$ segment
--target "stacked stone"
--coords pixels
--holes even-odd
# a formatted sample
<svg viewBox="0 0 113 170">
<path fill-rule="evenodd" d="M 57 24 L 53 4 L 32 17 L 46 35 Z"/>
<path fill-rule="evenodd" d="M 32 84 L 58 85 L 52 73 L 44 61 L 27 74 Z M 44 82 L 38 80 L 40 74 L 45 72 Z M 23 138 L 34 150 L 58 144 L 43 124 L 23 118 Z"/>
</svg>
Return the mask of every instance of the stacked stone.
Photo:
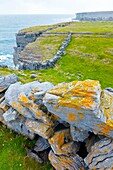
<svg viewBox="0 0 113 170">
<path fill-rule="evenodd" d="M 55 56 L 49 60 L 46 60 L 45 63 L 35 62 L 29 62 L 29 61 L 27 62 L 19 61 L 18 68 L 20 70 L 37 70 L 46 69 L 54 67 L 54 66 L 56 63 L 61 57 L 61 56 L 66 54 L 65 51 L 65 49 L 68 45 L 71 40 L 72 36 L 70 32 L 68 36 L 62 44 L 62 45 L 58 51 L 57 52 Z"/>
<path fill-rule="evenodd" d="M 69 83 L 63 83 L 56 86 L 48 82 L 42 83 L 37 81 L 30 83 L 24 84 L 24 85 L 18 82 L 10 81 L 6 88 L 5 97 L 1 102 L 0 107 L 0 121 L 5 124 L 8 128 L 12 129 L 18 133 L 26 136 L 32 139 L 37 138 L 37 141 L 32 151 L 28 152 L 28 156 L 33 158 L 39 162 L 42 163 L 44 159 L 41 156 L 42 151 L 44 154 L 49 152 L 49 159 L 51 163 L 56 170 L 63 170 L 100 169 L 107 169 L 112 170 L 113 168 L 113 111 L 113 89 L 109 88 L 102 91 L 101 87 L 99 82 L 95 80 L 86 80 L 84 81 L 76 81 Z M 2 82 L 0 85 L 0 89 L 4 89 L 4 85 Z M 6 77 L 3 78 L 6 80 Z"/>
</svg>

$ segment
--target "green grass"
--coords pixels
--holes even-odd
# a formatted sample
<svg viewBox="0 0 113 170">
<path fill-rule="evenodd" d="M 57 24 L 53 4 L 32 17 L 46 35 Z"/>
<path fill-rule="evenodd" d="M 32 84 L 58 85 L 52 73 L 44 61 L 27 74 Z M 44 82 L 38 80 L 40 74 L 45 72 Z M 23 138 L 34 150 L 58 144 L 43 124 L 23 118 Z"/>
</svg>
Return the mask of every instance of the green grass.
<svg viewBox="0 0 113 170">
<path fill-rule="evenodd" d="M 60 47 L 61 47 L 62 43 L 67 36 L 65 35 L 43 35 L 34 42 L 29 44 L 24 48 L 23 52 L 21 52 L 21 55 L 24 59 L 25 60 L 27 59 L 28 61 L 28 54 L 33 60 L 34 61 L 44 62 L 44 61 L 53 57 L 54 57 L 54 54 L 55 56 L 57 52 Z"/>
<path fill-rule="evenodd" d="M 71 24 L 66 27 L 60 27 L 56 29 L 49 31 L 50 32 L 80 32 L 78 33 L 83 32 L 92 32 L 96 33 L 100 32 L 102 33 L 106 33 L 110 32 L 108 33 L 113 33 L 113 23 L 112 21 L 110 22 L 72 22 Z"/>
<path fill-rule="evenodd" d="M 49 169 L 53 170 L 53 169 L 49 162 L 48 162 L 44 164 L 39 164 L 34 160 L 30 158 L 27 157 L 26 154 L 28 150 L 27 148 L 30 147 L 34 146 L 35 141 L 30 141 L 30 140 L 25 138 L 25 137 L 20 136 L 15 133 L 10 131 L 11 130 L 4 129 L 3 125 L 1 123 L 0 125 L 0 170 L 51 170 Z"/>
</svg>

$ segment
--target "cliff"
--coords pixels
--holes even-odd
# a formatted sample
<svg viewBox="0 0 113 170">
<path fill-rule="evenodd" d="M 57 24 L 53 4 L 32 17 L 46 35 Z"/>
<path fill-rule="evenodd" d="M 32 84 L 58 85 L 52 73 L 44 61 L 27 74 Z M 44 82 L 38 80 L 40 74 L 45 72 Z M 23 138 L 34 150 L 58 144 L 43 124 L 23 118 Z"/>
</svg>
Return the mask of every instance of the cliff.
<svg viewBox="0 0 113 170">
<path fill-rule="evenodd" d="M 113 11 L 101 11 L 97 12 L 89 12 L 77 13 L 76 16 L 76 20 L 85 21 L 113 21 Z"/>
<path fill-rule="evenodd" d="M 99 81 L 95 80 L 74 81 L 69 83 L 62 83 L 55 86 L 52 83 L 48 82 L 41 83 L 37 81 L 25 84 L 21 84 L 20 82 L 16 82 L 17 78 L 14 74 L 9 76 L 0 78 L 0 96 L 2 96 L 0 102 L 0 121 L 7 126 L 7 128 L 13 129 L 13 130 L 22 135 L 24 135 L 32 139 L 37 138 L 37 141 L 32 152 L 28 153 L 29 156 L 34 158 L 41 162 L 43 161 L 39 155 L 40 151 L 44 151 L 49 149 L 49 159 L 54 168 L 58 170 L 63 169 L 73 170 L 88 169 L 112 169 L 113 167 L 112 159 L 113 155 L 113 114 L 112 116 L 113 108 L 113 88 L 107 88 L 102 91 Z M 4 79 L 6 83 L 2 83 Z"/>
<path fill-rule="evenodd" d="M 21 30 L 16 36 L 16 41 L 17 47 L 14 47 L 14 51 L 15 51 L 13 55 L 14 57 L 14 61 L 15 67 L 16 65 L 18 69 L 22 69 L 27 70 L 25 69 L 34 70 L 38 70 L 42 69 L 51 68 L 61 56 L 61 54 L 63 54 L 64 49 L 68 44 L 68 40 L 70 40 L 70 38 L 67 38 L 68 34 L 67 36 L 63 35 L 57 35 L 59 36 L 53 35 L 51 35 L 48 31 L 56 29 L 60 27 L 65 27 L 69 25 L 71 23 L 61 23 L 61 24 L 46 26 L 31 27 L 31 28 Z M 64 45 L 61 44 L 64 43 Z M 57 45 L 56 43 L 57 40 Z"/>
</svg>

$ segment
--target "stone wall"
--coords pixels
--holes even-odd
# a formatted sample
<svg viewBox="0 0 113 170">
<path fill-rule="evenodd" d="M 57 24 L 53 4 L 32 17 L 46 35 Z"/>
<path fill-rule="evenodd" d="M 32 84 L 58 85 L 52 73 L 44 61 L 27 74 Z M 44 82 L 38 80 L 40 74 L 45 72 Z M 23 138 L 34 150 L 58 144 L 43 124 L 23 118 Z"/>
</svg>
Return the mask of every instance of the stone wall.
<svg viewBox="0 0 113 170">
<path fill-rule="evenodd" d="M 101 12 L 91 12 L 77 13 L 76 16 L 76 20 L 85 21 L 98 21 L 98 20 L 102 21 L 107 20 L 108 21 L 113 20 L 113 11 L 103 11 Z"/>
<path fill-rule="evenodd" d="M 55 86 L 49 82 L 41 83 L 37 81 L 25 84 L 21 84 L 20 82 L 16 82 L 18 79 L 16 75 L 11 75 L 6 77 L 0 77 L 0 121 L 7 126 L 7 128 L 11 129 L 18 133 L 26 136 L 32 140 L 35 138 L 37 141 L 32 151 L 26 155 L 35 159 L 41 163 L 43 162 L 43 158 L 41 157 L 40 152 L 44 152 L 49 151 L 48 157 L 51 163 L 56 170 L 65 169 L 69 170 L 94 169 L 106 169 L 113 170 L 113 102 L 113 88 L 107 88 L 102 91 L 99 81 L 93 80 L 76 81 L 69 83 L 62 83 Z"/>
<path fill-rule="evenodd" d="M 14 47 L 14 52 L 13 57 L 14 65 L 15 65 L 17 69 L 22 69 L 27 70 L 25 69 L 32 70 L 37 70 L 51 68 L 61 56 L 62 51 L 63 52 L 60 48 L 57 55 L 56 53 L 56 56 L 52 56 L 54 57 L 52 59 L 48 61 L 48 60 L 43 63 L 30 61 L 29 60 L 28 58 L 28 62 L 25 62 L 23 57 L 23 60 L 21 54 L 25 47 L 29 44 L 36 41 L 37 39 L 38 38 L 43 34 L 50 30 L 57 29 L 55 28 L 61 27 L 65 27 L 69 25 L 71 23 L 69 22 L 66 23 L 63 23 L 55 25 L 53 25 L 53 26 L 38 32 L 21 32 L 20 30 L 20 32 L 16 34 L 16 41 L 17 47 Z M 64 46 L 63 45 L 63 43 L 61 48 L 63 47 L 65 47 L 66 44 L 65 43 L 68 42 L 68 38 L 67 37 L 67 41 L 63 42 L 64 44 Z M 29 52 L 28 55 L 29 57 Z M 60 55 L 59 53 L 60 51 Z M 20 59 L 21 57 L 21 61 Z M 32 57 L 33 59 L 33 56 Z"/>
</svg>

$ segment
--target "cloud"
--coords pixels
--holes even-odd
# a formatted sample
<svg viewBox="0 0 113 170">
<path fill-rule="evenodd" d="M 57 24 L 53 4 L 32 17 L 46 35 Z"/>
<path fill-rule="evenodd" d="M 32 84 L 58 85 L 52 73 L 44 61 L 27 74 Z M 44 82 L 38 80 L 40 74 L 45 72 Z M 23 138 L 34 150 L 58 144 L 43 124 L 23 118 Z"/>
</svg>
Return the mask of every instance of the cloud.
<svg viewBox="0 0 113 170">
<path fill-rule="evenodd" d="M 56 14 L 54 13 L 59 14 L 67 13 L 73 14 L 76 12 L 94 11 L 101 11 L 112 10 L 113 8 L 113 0 L 55 0 L 57 1 L 53 0 L 0 0 L 0 14 L 50 14 L 48 13 Z"/>
</svg>

